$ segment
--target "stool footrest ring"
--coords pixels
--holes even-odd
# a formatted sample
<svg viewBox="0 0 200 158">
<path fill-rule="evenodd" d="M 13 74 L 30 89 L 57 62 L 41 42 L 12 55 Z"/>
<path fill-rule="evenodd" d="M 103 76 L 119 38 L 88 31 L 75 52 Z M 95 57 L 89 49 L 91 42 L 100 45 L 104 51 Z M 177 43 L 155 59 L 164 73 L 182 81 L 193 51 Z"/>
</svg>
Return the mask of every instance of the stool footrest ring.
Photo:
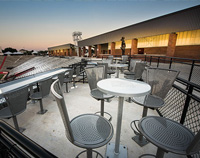
<svg viewBox="0 0 200 158">
<path fill-rule="evenodd" d="M 92 152 L 96 153 L 96 158 L 98 158 L 98 156 L 101 156 L 99 157 L 104 158 L 100 153 L 95 150 L 92 150 Z M 86 150 L 85 150 L 81 152 L 74 158 L 79 158 L 80 155 L 88 151 Z"/>
<path fill-rule="evenodd" d="M 108 115 L 108 122 L 109 121 L 113 120 L 112 119 L 111 113 L 110 115 L 108 112 L 104 112 L 104 114 Z M 101 114 L 101 112 L 99 111 L 94 114 Z M 107 118 L 107 117 L 103 116 L 106 118 Z"/>
<path fill-rule="evenodd" d="M 144 154 L 142 155 L 137 158 L 141 158 L 145 156 L 149 156 L 156 157 L 156 155 L 150 154 Z"/>
<path fill-rule="evenodd" d="M 137 125 L 135 124 L 139 122 L 139 120 L 133 120 L 130 124 L 131 129 L 132 129 L 135 134 L 136 135 L 140 135 L 140 132 Z"/>
</svg>

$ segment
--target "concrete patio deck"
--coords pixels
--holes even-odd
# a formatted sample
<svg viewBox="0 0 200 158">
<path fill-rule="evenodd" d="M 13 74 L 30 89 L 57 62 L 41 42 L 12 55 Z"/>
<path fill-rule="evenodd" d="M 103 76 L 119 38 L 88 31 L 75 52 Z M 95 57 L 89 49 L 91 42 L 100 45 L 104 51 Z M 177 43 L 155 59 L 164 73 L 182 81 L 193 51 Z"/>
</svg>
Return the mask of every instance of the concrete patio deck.
<svg viewBox="0 0 200 158">
<path fill-rule="evenodd" d="M 26 111 L 23 113 L 17 116 L 19 125 L 27 129 L 22 133 L 24 134 L 37 143 L 55 155 L 60 158 L 74 158 L 82 149 L 75 146 L 69 142 L 65 135 L 65 130 L 56 102 L 51 93 L 49 96 L 43 99 L 44 108 L 48 110 L 44 115 L 39 115 L 35 113 L 39 110 L 39 102 L 34 103 L 34 104 L 30 101 L 28 102 Z M 128 146 L 128 158 L 136 158 L 143 154 L 148 153 L 155 154 L 157 149 L 155 146 L 150 143 L 143 147 L 138 146 L 135 142 L 131 139 L 134 134 L 130 126 L 131 121 L 137 119 L 141 119 L 143 107 L 134 103 L 129 103 L 125 101 L 124 104 L 122 125 L 121 134 L 121 144 Z M 96 100 L 90 96 L 90 91 L 88 83 L 75 83 L 78 87 L 70 91 L 70 93 L 64 93 L 64 95 L 69 114 L 70 119 L 71 119 L 78 115 L 86 113 L 94 113 L 100 110 L 100 102 Z M 114 97 L 110 103 L 105 102 L 105 111 L 108 111 L 113 117 L 111 122 L 114 128 L 114 135 L 111 142 L 115 141 L 116 122 L 117 116 L 118 98 Z M 180 158 L 186 156 L 181 156 L 170 153 L 165 154 L 165 158 Z M 106 146 L 104 146 L 95 150 L 99 151 L 103 155 L 105 155 Z M 149 109 L 148 111 L 148 115 L 158 115 L 157 112 Z M 4 120 L 13 126 L 12 118 L 7 120 Z M 63 85 L 63 92 L 65 89 L 65 85 Z M 86 157 L 84 154 L 82 157 Z"/>
</svg>

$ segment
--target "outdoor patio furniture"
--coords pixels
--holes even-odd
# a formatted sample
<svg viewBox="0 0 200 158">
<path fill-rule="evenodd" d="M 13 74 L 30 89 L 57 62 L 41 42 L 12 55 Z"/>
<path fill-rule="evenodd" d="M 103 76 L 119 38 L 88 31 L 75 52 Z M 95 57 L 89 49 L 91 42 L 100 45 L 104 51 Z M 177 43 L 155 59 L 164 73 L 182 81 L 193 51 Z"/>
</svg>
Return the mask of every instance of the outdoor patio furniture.
<svg viewBox="0 0 200 158">
<path fill-rule="evenodd" d="M 64 81 L 65 72 L 63 72 L 61 73 L 56 76 L 52 78 L 52 82 L 56 80 L 57 79 L 61 80 L 60 81 L 61 87 L 63 85 Z"/>
<path fill-rule="evenodd" d="M 136 62 L 141 62 L 141 59 L 132 59 L 131 58 L 130 63 L 128 70 L 125 70 L 124 73 L 126 75 L 134 75 L 135 74 L 134 70 L 135 72 L 135 68 Z"/>
<path fill-rule="evenodd" d="M 108 70 L 108 63 L 102 63 L 98 62 L 97 65 L 100 66 L 104 66 L 104 78 L 107 78 Z"/>
<path fill-rule="evenodd" d="M 73 81 L 73 77 L 72 79 L 73 71 L 74 70 L 69 70 L 69 72 L 65 77 L 63 82 L 65 83 L 66 87 L 66 93 L 69 93 L 70 91 L 68 87 L 68 83 L 74 82 Z"/>
<path fill-rule="evenodd" d="M 122 60 L 116 64 L 128 64 L 128 55 L 122 55 Z M 120 69 L 122 73 L 124 71 L 124 67 L 122 67 Z"/>
<path fill-rule="evenodd" d="M 119 78 L 119 71 L 121 68 L 121 72 L 123 68 L 128 67 L 128 64 L 122 64 L 118 63 L 120 64 L 110 64 L 110 67 L 113 67 L 117 69 L 116 72 L 116 78 Z"/>
<path fill-rule="evenodd" d="M 38 91 L 30 95 L 30 98 L 33 100 L 39 100 L 40 104 L 40 112 L 39 110 L 38 114 L 43 114 L 47 112 L 47 110 L 43 108 L 43 104 L 42 99 L 47 96 L 48 96 L 50 92 L 50 88 L 52 81 L 52 77 L 48 77 L 50 78 L 47 78 L 38 82 Z"/>
<path fill-rule="evenodd" d="M 114 97 L 113 95 L 110 95 L 102 92 L 97 89 L 97 82 L 103 79 L 104 79 L 104 67 L 102 66 L 96 66 L 98 67 L 89 68 L 85 68 L 85 70 L 87 77 L 89 85 L 91 92 L 90 91 L 91 96 L 97 100 L 100 100 L 101 102 L 101 108 L 100 112 L 96 112 L 101 114 L 101 116 L 105 116 L 103 115 L 106 114 L 110 117 L 107 119 L 111 121 L 112 117 L 109 113 L 104 111 L 104 101 L 107 100 L 108 100 Z"/>
<path fill-rule="evenodd" d="M 118 63 L 123 64 L 128 64 L 128 55 L 122 55 L 122 61 Z"/>
<path fill-rule="evenodd" d="M 63 73 L 58 74 L 58 78 L 60 82 L 61 86 L 62 86 L 64 82 L 65 72 Z"/>
<path fill-rule="evenodd" d="M 98 89 L 103 92 L 112 95 L 118 96 L 118 112 L 117 117 L 116 132 L 116 136 L 115 143 L 110 143 L 107 145 L 106 156 L 104 157 L 109 158 L 127 158 L 127 148 L 125 145 L 121 145 L 120 143 L 121 131 L 122 120 L 123 110 L 124 99 L 125 97 L 142 96 L 149 94 L 151 89 L 150 85 L 149 85 L 146 83 L 140 81 L 134 80 L 123 79 L 117 78 L 110 78 L 108 79 L 100 80 L 97 84 Z"/>
<path fill-rule="evenodd" d="M 146 78 L 147 77 L 146 81 L 151 87 L 151 94 L 145 95 L 147 96 L 137 97 L 133 97 L 132 100 L 136 103 L 142 106 L 143 106 L 143 112 L 142 117 L 148 116 L 147 115 L 148 108 L 156 109 L 161 107 L 164 106 L 164 99 L 171 88 L 173 84 L 179 73 L 179 71 L 168 69 L 155 68 L 151 68 L 149 67 L 146 72 L 147 72 Z M 138 145 L 143 146 L 147 144 L 148 143 L 143 137 L 139 131 L 138 133 L 136 122 L 138 122 L 138 120 L 135 120 L 131 122 L 131 127 L 136 135 L 132 138 Z M 134 123 L 134 127 L 133 125 Z"/>
<path fill-rule="evenodd" d="M 19 128 L 17 120 L 17 115 L 18 115 L 25 111 L 27 103 L 28 95 L 28 86 L 23 86 L 21 87 L 4 94 L 4 96 L 6 100 L 7 106 L 0 110 L 0 117 L 1 119 L 8 118 L 12 117 L 14 123 L 15 129 L 19 131 L 20 132 L 22 132 L 26 129 L 22 128 Z"/>
<path fill-rule="evenodd" d="M 83 114 L 73 118 L 70 122 L 67 109 L 65 103 L 59 80 L 56 80 L 51 86 L 51 91 L 55 98 L 57 102 L 57 103 L 65 128 L 66 135 L 69 141 L 76 146 L 83 148 L 87 149 L 86 150 L 79 153 L 76 157 L 77 158 L 82 154 L 82 153 L 87 152 L 87 158 L 92 158 L 93 153 L 97 154 L 96 158 L 99 154 L 102 158 L 104 157 L 98 152 L 92 149 L 97 148 L 98 148 L 105 145 L 112 139 L 113 135 L 113 127 L 109 121 L 103 117 L 95 114 Z"/>
<path fill-rule="evenodd" d="M 108 65 L 107 73 L 109 76 L 110 78 L 112 74 L 115 74 L 115 71 L 111 69 L 110 65 L 113 63 L 113 59 L 105 59 L 107 60 L 102 60 L 102 63 L 107 63 Z"/>
<path fill-rule="evenodd" d="M 142 75 L 144 71 L 146 66 L 146 62 L 135 62 L 135 64 L 134 71 L 128 72 L 125 73 L 124 71 L 125 76 L 124 77 L 128 79 L 130 79 L 137 80 L 135 79 L 140 80 L 142 79 Z"/>
<path fill-rule="evenodd" d="M 73 82 L 73 86 L 72 89 L 75 88 L 77 88 L 76 83 L 76 79 L 81 73 L 81 66 L 77 65 L 76 66 L 74 69 L 72 77 Z M 84 73 L 83 71 L 82 73 Z"/>
<path fill-rule="evenodd" d="M 113 60 L 114 56 L 113 58 L 113 55 L 109 55 L 107 59 L 109 59 Z"/>
<path fill-rule="evenodd" d="M 157 151 L 156 156 L 155 156 L 151 154 L 145 154 L 140 156 L 139 158 L 141 158 L 147 156 L 153 156 L 157 158 L 163 158 L 165 152 L 171 152 L 177 154 L 184 155 L 188 155 L 186 156 L 192 155 L 200 151 L 200 131 L 195 135 L 191 130 L 185 127 L 181 124 L 175 121 L 166 118 L 155 116 L 149 116 L 142 118 L 139 122 L 139 129 L 140 131 L 147 139 L 149 141 L 153 144 L 158 147 Z"/>
</svg>

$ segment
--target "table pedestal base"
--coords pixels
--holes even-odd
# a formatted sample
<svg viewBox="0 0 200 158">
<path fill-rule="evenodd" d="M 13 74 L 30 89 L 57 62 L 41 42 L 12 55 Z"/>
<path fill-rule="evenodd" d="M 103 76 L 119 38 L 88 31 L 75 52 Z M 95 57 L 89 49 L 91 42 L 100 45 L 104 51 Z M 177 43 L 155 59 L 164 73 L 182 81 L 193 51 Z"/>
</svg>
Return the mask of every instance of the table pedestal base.
<svg viewBox="0 0 200 158">
<path fill-rule="evenodd" d="M 139 139 L 140 135 L 137 135 L 131 138 L 140 146 L 141 147 L 142 147 L 149 143 L 146 139 L 146 138 L 143 137 L 140 141 Z"/>
<path fill-rule="evenodd" d="M 78 87 L 78 86 L 72 86 L 71 89 L 79 88 Z"/>
<path fill-rule="evenodd" d="M 106 156 L 104 157 L 109 158 L 128 158 L 128 156 L 127 147 L 123 145 L 120 145 L 119 149 L 119 153 L 115 153 L 114 148 L 115 150 L 115 143 L 108 143 L 107 145 L 106 152 Z"/>
</svg>

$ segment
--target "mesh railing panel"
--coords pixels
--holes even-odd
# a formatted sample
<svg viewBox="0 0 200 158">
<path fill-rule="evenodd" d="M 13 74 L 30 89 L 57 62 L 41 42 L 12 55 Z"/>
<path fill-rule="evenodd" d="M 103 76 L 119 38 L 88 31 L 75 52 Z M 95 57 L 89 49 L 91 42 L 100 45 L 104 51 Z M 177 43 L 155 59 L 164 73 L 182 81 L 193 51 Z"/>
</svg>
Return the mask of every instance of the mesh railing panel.
<svg viewBox="0 0 200 158">
<path fill-rule="evenodd" d="M 180 122 L 185 104 L 186 102 L 187 95 L 176 88 L 174 86 L 169 92 L 165 99 L 165 106 L 161 108 L 158 109 L 159 113 L 164 117 Z M 200 129 L 200 103 L 199 101 L 192 98 L 191 97 L 187 111 L 184 122 L 183 124 L 193 132 L 196 134 Z M 194 158 L 200 158 L 200 153 L 197 154 L 191 156 Z"/>
<path fill-rule="evenodd" d="M 172 88 L 168 93 L 165 99 L 165 106 L 162 106 L 164 107 L 158 109 L 158 110 L 161 114 L 164 117 L 174 120 L 178 122 L 180 122 L 181 117 L 185 102 L 186 96 L 186 95 L 182 93 L 182 92 L 175 88 Z"/>
<path fill-rule="evenodd" d="M 200 119 L 199 121 L 200 117 L 200 102 L 197 101 L 193 99 L 191 99 L 188 109 L 184 124 L 184 126 L 188 127 L 190 129 L 196 134 L 200 129 Z M 198 154 L 192 155 L 193 158 L 200 158 L 200 151 Z"/>
<path fill-rule="evenodd" d="M 192 65 L 188 65 L 180 63 L 172 63 L 171 68 L 172 69 L 180 71 L 178 78 L 179 77 L 183 79 L 188 80 L 190 74 L 191 66 Z"/>
<path fill-rule="evenodd" d="M 191 79 L 190 81 L 198 85 L 200 85 L 200 65 L 199 64 L 194 66 L 192 74 Z"/>
<path fill-rule="evenodd" d="M 193 99 L 191 99 L 190 102 L 186 116 L 185 120 L 184 125 L 190 129 L 196 134 L 200 129 L 200 102 L 197 101 Z"/>
</svg>

